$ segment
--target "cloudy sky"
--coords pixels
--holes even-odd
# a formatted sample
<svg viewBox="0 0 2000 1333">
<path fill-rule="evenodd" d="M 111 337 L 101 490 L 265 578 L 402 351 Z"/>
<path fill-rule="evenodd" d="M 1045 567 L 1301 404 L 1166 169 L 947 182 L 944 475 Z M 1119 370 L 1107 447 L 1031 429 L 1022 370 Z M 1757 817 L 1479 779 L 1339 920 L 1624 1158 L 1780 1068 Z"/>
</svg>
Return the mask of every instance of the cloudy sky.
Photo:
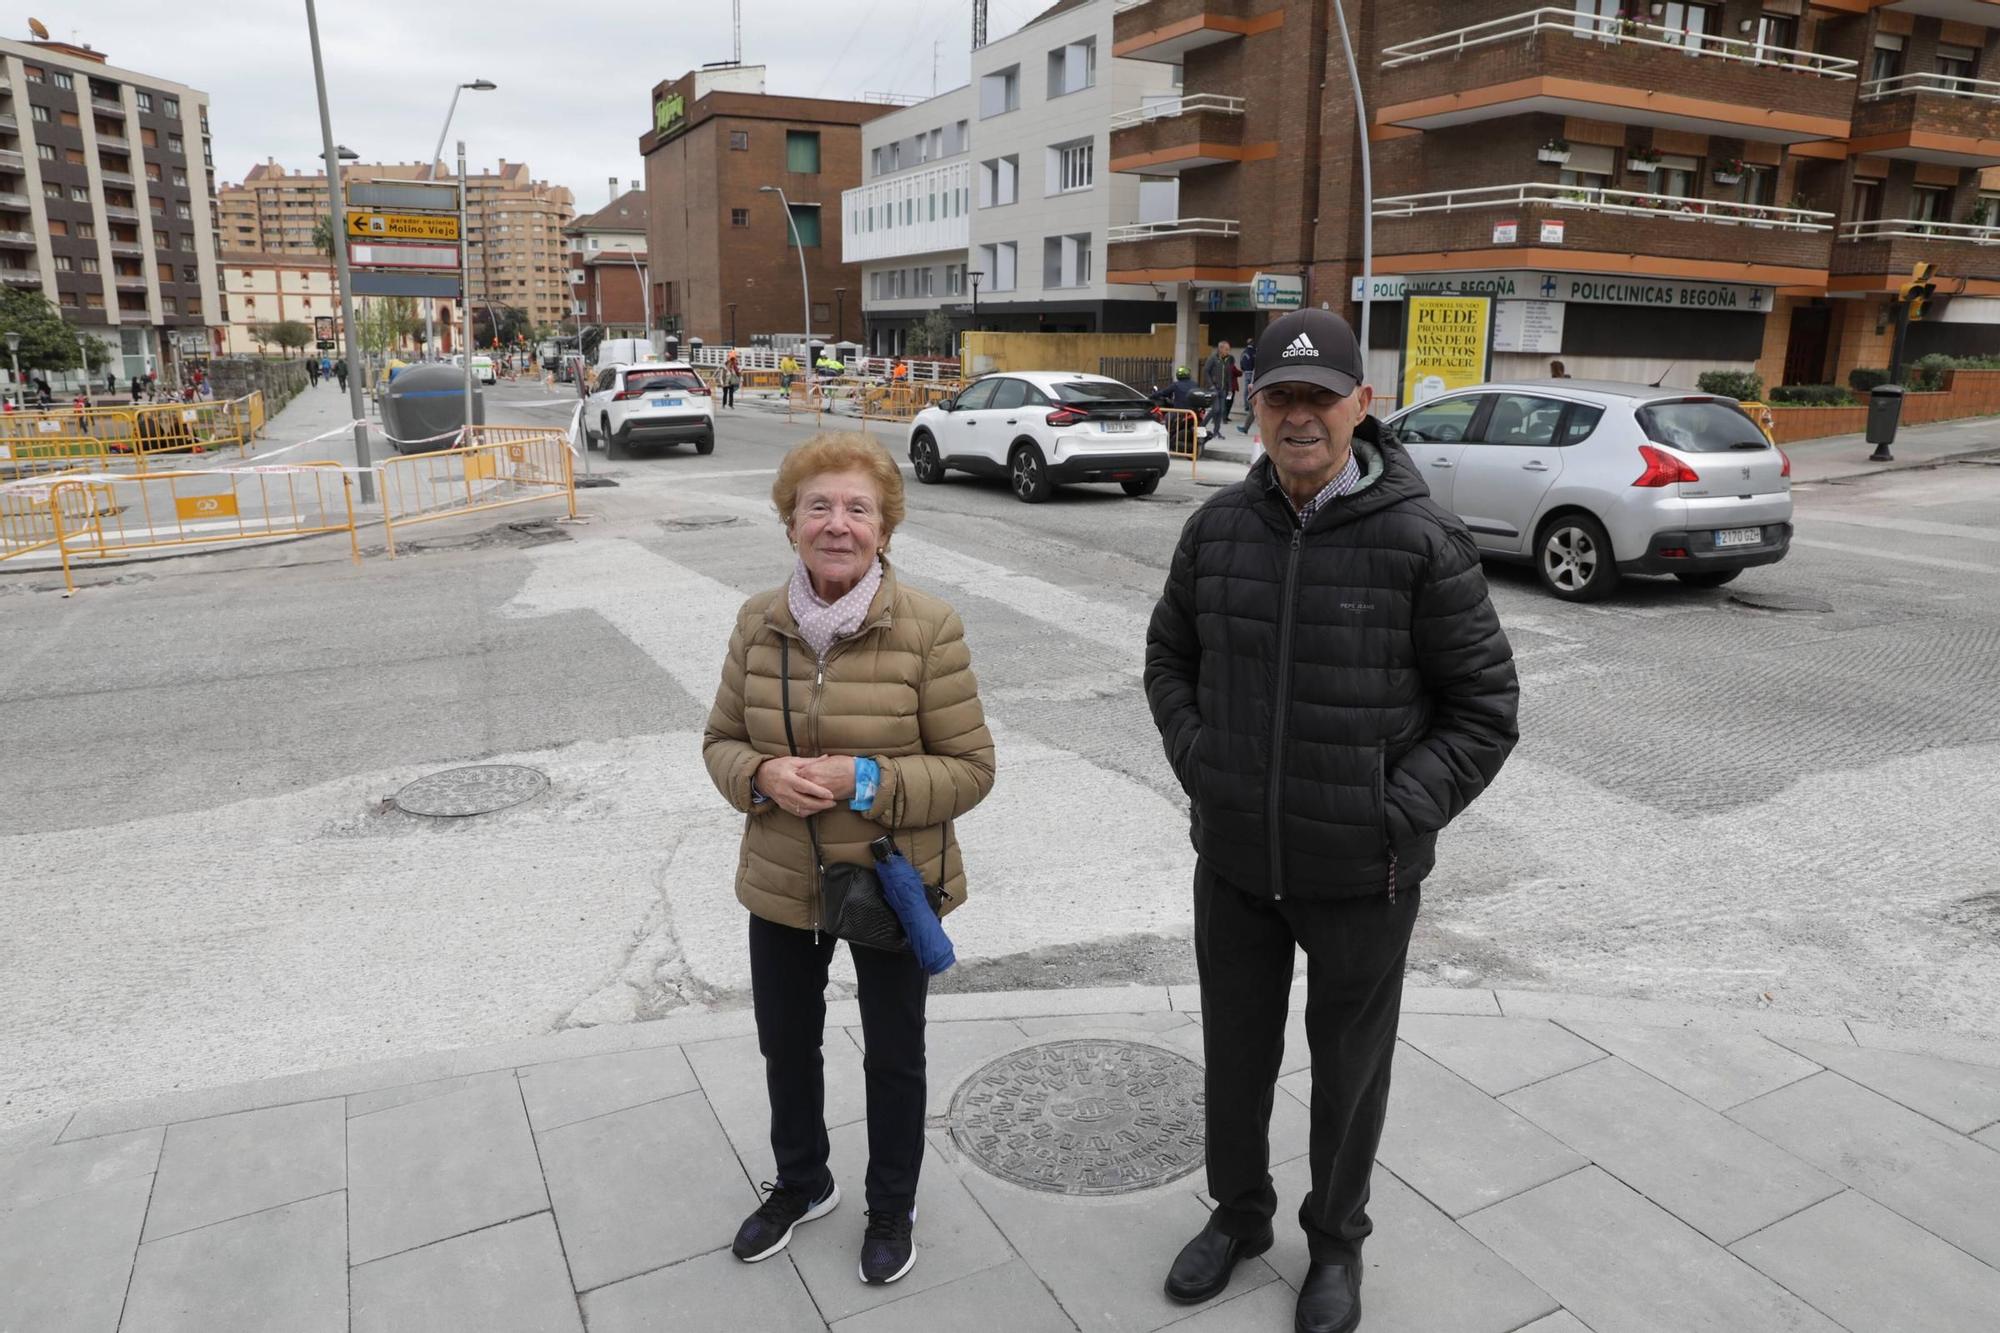
<svg viewBox="0 0 2000 1333">
<path fill-rule="evenodd" d="M 433 149 L 456 82 L 485 77 L 500 88 L 462 96 L 452 130 L 476 165 L 525 160 L 537 177 L 572 187 L 582 213 L 604 205 L 610 175 L 628 182 L 643 175 L 636 140 L 650 125 L 649 91 L 656 82 L 732 55 L 730 0 L 566 4 L 541 0 L 318 0 L 335 138 L 371 161 L 420 161 Z M 148 0 L 32 0 L 0 20 L 0 33 L 25 39 L 27 15 L 39 16 L 56 39 L 88 42 L 118 65 L 180 81 L 208 92 L 218 178 L 234 182 L 267 156 L 290 168 L 312 169 L 321 152 L 303 0 L 224 0 L 171 4 Z M 963 84 L 968 70 L 970 0 L 743 0 L 743 60 L 766 65 L 768 92 L 852 98 L 872 91 L 930 95 L 935 44 L 937 89 Z M 989 0 L 989 37 L 1009 33 L 1047 6 L 1049 0 Z"/>
</svg>

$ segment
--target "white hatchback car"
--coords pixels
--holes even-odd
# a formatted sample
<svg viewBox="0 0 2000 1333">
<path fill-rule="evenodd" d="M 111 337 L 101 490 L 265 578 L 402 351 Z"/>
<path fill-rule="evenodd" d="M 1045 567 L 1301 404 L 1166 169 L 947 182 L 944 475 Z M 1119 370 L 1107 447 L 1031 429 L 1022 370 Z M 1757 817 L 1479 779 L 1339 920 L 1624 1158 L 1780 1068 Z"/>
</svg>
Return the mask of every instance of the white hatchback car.
<svg viewBox="0 0 2000 1333">
<path fill-rule="evenodd" d="M 909 455 L 919 482 L 940 483 L 950 469 L 1008 479 L 1016 497 L 1030 504 L 1046 500 L 1057 483 L 1118 481 L 1129 496 L 1153 494 L 1171 464 L 1166 425 L 1143 393 L 1109 377 L 1078 372 L 994 373 L 975 380 L 951 399 L 920 412 L 910 426 Z"/>
<path fill-rule="evenodd" d="M 698 454 L 712 454 L 715 440 L 713 399 L 709 389 L 692 366 L 681 361 L 609 366 L 597 371 L 584 407 L 583 420 L 588 444 L 593 450 L 602 443 L 609 457 L 634 445 L 694 443 Z"/>
</svg>

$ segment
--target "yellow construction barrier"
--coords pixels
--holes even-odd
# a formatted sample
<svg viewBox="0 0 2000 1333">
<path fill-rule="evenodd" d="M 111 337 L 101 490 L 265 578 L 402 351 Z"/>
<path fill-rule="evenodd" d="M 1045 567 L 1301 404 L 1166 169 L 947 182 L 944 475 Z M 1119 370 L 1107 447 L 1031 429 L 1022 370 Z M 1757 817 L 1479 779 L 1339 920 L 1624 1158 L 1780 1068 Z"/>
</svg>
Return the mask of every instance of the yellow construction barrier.
<svg viewBox="0 0 2000 1333">
<path fill-rule="evenodd" d="M 57 486 L 62 477 L 75 474 L 55 474 L 38 484 L 0 489 L 0 562 L 62 545 L 66 532 L 87 535 L 94 530 L 99 508 L 98 494 L 87 486 Z"/>
<path fill-rule="evenodd" d="M 1167 426 L 1170 453 L 1176 456 L 1188 457 L 1191 462 L 1191 478 L 1198 468 L 1201 431 L 1201 414 L 1191 409 L 1163 407 L 1154 409 Z"/>
<path fill-rule="evenodd" d="M 52 468 L 64 470 L 87 464 L 104 470 L 129 461 L 137 471 L 149 471 L 149 461 L 162 455 L 214 453 L 233 445 L 244 457 L 265 423 L 262 392 L 240 399 L 53 410 L 49 412 L 0 414 L 0 472 L 16 475 Z"/>
<path fill-rule="evenodd" d="M 576 517 L 571 451 L 565 433 L 536 427 L 473 426 L 466 443 L 458 448 L 388 458 L 380 468 L 385 537 L 389 556 L 395 558 L 395 530 L 412 524 L 557 498 L 564 500 L 570 518 Z"/>
</svg>

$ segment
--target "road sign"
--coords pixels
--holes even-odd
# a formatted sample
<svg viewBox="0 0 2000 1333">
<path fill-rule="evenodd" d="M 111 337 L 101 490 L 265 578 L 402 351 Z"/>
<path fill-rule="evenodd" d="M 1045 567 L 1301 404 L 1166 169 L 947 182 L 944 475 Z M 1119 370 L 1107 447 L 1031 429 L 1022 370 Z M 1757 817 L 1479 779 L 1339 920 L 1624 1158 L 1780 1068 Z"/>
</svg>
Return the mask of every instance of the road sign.
<svg viewBox="0 0 2000 1333">
<path fill-rule="evenodd" d="M 458 187 L 454 184 L 377 181 L 373 182 L 352 182 L 347 185 L 347 202 L 351 207 L 456 212 L 458 205 Z"/>
<path fill-rule="evenodd" d="M 358 243 L 351 248 L 351 262 L 362 267 L 424 269 L 455 271 L 459 268 L 460 252 L 456 246 L 448 245 Z"/>
<path fill-rule="evenodd" d="M 362 210 L 350 210 L 347 214 L 347 229 L 350 236 L 400 240 L 456 242 L 460 237 L 457 216 L 413 213 L 386 213 Z"/>
<path fill-rule="evenodd" d="M 317 341 L 317 349 L 323 351 L 329 351 L 335 349 L 337 343 L 332 339 L 321 339 Z"/>
<path fill-rule="evenodd" d="M 459 295 L 459 283 L 456 273 L 437 274 L 415 271 L 386 270 L 382 271 L 356 270 L 351 275 L 352 290 L 355 295 L 374 296 L 406 296 L 456 299 Z"/>
<path fill-rule="evenodd" d="M 182 520 L 194 519 L 211 519 L 240 516 L 237 498 L 234 493 L 175 497 L 176 516 Z"/>
</svg>

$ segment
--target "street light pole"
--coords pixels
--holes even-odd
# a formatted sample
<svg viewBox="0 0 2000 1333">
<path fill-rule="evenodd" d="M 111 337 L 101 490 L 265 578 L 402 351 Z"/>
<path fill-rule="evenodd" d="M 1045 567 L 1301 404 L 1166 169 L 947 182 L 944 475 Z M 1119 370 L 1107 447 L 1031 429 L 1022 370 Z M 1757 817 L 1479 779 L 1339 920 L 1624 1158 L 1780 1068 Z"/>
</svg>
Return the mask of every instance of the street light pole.
<svg viewBox="0 0 2000 1333">
<path fill-rule="evenodd" d="M 812 328 L 810 294 L 803 244 L 784 192 L 778 187 L 768 185 L 759 187 L 759 191 L 777 193 L 785 213 L 792 238 L 798 251 L 801 274 L 805 322 L 803 331 L 807 358 L 811 362 Z M 814 379 L 814 367 L 810 364 L 806 367 L 808 384 Z"/>
<path fill-rule="evenodd" d="M 357 333 L 344 213 L 345 205 L 339 157 L 331 130 L 329 105 L 314 0 L 305 0 L 325 163 L 329 184 L 331 212 L 340 217 L 339 223 L 331 225 L 343 320 L 344 358 L 349 369 L 348 384 L 354 431 L 359 496 L 365 505 L 375 501 L 374 476 L 370 458 L 362 387 L 357 369 L 361 364 L 357 347 Z"/>
<path fill-rule="evenodd" d="M 836 286 L 835 291 L 837 303 L 836 326 L 834 337 L 836 344 L 844 342 L 844 302 L 845 288 Z"/>
<path fill-rule="evenodd" d="M 646 266 L 642 266 L 637 259 L 634 251 L 628 245 L 620 248 L 633 265 L 641 290 L 646 335 L 649 341 L 653 326 L 653 315 L 650 299 L 650 292 Z"/>
<path fill-rule="evenodd" d="M 1342 2 L 1334 0 L 1335 16 L 1339 28 L 1355 104 L 1355 116 L 1359 142 L 1361 171 L 1363 256 L 1362 261 L 1363 286 L 1361 300 L 1359 338 L 1365 382 L 1367 360 L 1369 352 L 1372 279 L 1372 177 L 1368 125 L 1360 78 Z"/>
<path fill-rule="evenodd" d="M 22 334 L 10 331 L 5 336 L 12 364 L 12 378 L 11 391 L 18 407 L 19 404 L 19 385 L 20 381 L 18 355 L 18 349 Z"/>
<path fill-rule="evenodd" d="M 470 443 L 470 428 L 474 423 L 473 357 L 470 283 L 469 234 L 467 230 L 467 187 L 465 145 L 462 140 L 456 144 L 459 191 L 459 219 L 462 284 L 460 306 L 462 331 L 460 351 L 463 367 L 464 441 Z"/>
<path fill-rule="evenodd" d="M 441 128 L 433 153 L 433 183 L 441 165 L 442 147 L 450 126 L 460 94 L 463 90 L 487 91 L 494 90 L 498 86 L 488 80 L 482 78 L 456 85 L 444 124 Z M 434 326 L 435 298 L 425 298 L 426 335 L 426 357 L 434 357 L 436 353 L 434 342 L 435 331 Z M 461 216 L 461 229 L 465 222 Z"/>
</svg>

